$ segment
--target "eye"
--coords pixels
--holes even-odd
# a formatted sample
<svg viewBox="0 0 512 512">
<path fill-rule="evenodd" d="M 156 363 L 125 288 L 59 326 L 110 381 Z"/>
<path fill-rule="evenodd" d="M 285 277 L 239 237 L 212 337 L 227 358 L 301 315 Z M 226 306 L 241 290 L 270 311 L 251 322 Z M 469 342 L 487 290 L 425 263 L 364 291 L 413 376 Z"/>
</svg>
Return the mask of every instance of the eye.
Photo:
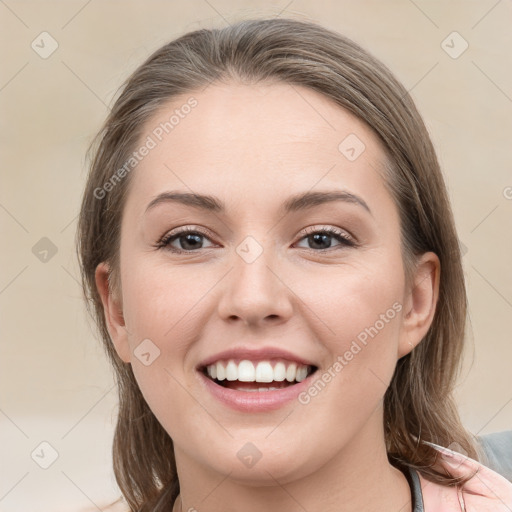
<svg viewBox="0 0 512 512">
<path fill-rule="evenodd" d="M 196 228 L 188 227 L 164 235 L 157 243 L 155 247 L 165 249 L 175 253 L 190 253 L 195 252 L 200 249 L 208 248 L 213 246 L 203 247 L 203 239 L 210 240 L 209 236 Z M 316 252 L 326 251 L 331 248 L 354 247 L 357 245 L 356 241 L 349 235 L 345 232 L 332 227 L 320 228 L 308 228 L 305 235 L 300 239 L 309 242 L 312 246 L 307 248 Z M 333 237 L 339 244 L 333 246 L 332 241 Z M 172 244 L 179 244 L 179 248 Z"/>
<path fill-rule="evenodd" d="M 309 247 L 309 249 L 324 251 L 332 247 L 332 238 L 339 242 L 338 246 L 345 247 L 354 247 L 357 245 L 355 240 L 345 232 L 332 227 L 327 227 L 321 229 L 315 228 L 311 228 L 306 231 L 307 234 L 301 240 L 306 240 L 314 247 Z"/>
<path fill-rule="evenodd" d="M 195 228 L 188 227 L 178 231 L 172 232 L 165 235 L 157 242 L 156 247 L 159 248 L 164 248 L 176 253 L 194 252 L 194 250 L 206 248 L 202 246 L 202 239 L 209 239 L 206 234 Z M 176 247 L 172 245 L 175 241 L 182 247 Z"/>
</svg>

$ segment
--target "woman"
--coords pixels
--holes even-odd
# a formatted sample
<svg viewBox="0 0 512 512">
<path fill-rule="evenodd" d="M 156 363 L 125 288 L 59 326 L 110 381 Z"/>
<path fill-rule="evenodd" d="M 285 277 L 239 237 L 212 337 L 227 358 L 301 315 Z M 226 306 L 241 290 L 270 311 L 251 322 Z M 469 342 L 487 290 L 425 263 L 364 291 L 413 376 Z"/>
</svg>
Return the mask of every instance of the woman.
<svg viewBox="0 0 512 512">
<path fill-rule="evenodd" d="M 350 40 L 314 24 L 286 19 L 246 20 L 224 29 L 194 31 L 160 48 L 130 76 L 97 138 L 80 216 L 77 241 L 85 291 L 119 383 L 119 413 L 114 442 L 114 472 L 130 511 L 307 510 L 382 511 L 511 510 L 512 485 L 484 465 L 473 436 L 462 426 L 452 396 L 463 345 L 466 310 L 466 295 L 459 247 L 445 185 L 429 135 L 407 91 L 380 62 Z"/>
</svg>

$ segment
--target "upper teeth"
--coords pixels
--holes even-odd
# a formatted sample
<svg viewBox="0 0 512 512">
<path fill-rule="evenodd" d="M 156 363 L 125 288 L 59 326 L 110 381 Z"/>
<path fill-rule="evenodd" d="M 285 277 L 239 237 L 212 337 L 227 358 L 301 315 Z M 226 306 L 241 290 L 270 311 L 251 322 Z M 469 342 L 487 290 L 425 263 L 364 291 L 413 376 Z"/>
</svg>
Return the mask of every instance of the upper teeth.
<svg viewBox="0 0 512 512">
<path fill-rule="evenodd" d="M 306 378 L 308 374 L 308 366 L 295 363 L 284 363 L 280 361 L 273 366 L 270 361 L 261 361 L 255 364 L 249 360 L 241 360 L 238 364 L 233 360 L 227 361 L 219 361 L 207 366 L 207 373 L 212 379 L 234 381 L 236 380 L 244 382 L 267 382 L 277 381 L 300 382 Z"/>
</svg>

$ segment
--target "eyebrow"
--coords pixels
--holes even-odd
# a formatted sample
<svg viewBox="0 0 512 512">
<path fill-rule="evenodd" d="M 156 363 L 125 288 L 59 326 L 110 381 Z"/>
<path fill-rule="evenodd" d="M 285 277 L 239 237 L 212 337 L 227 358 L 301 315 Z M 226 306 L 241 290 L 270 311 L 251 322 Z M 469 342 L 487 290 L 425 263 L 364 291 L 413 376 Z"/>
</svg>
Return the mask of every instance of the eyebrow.
<svg viewBox="0 0 512 512">
<path fill-rule="evenodd" d="M 285 201 L 282 208 L 285 213 L 299 211 L 309 209 L 327 203 L 339 201 L 358 205 L 362 207 L 373 216 L 372 212 L 366 202 L 360 197 L 346 190 L 338 191 L 324 191 L 308 192 L 302 193 L 292 196 Z M 219 213 L 223 213 L 226 209 L 224 203 L 215 196 L 175 191 L 168 191 L 160 194 L 153 199 L 148 205 L 146 209 L 146 213 L 158 205 L 164 203 L 174 202 L 204 210 Z"/>
</svg>

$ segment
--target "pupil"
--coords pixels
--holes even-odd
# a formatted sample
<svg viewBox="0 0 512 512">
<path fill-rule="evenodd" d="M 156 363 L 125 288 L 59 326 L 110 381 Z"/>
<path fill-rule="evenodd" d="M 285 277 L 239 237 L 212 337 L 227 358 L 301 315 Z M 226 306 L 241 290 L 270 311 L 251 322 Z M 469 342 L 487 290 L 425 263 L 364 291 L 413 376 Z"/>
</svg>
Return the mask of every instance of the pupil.
<svg viewBox="0 0 512 512">
<path fill-rule="evenodd" d="M 185 239 L 185 244 L 181 244 L 184 249 L 188 248 L 186 247 L 189 242 L 189 241 L 190 238 L 194 238 L 196 242 L 200 244 L 200 241 L 201 235 L 193 234 L 185 235 L 185 236 L 180 238 Z M 197 247 L 192 244 L 192 247 L 188 247 L 193 249 Z"/>
<path fill-rule="evenodd" d="M 312 239 L 314 244 L 320 241 L 318 240 L 321 239 L 325 242 L 326 237 L 328 240 L 330 237 L 330 235 L 326 234 L 313 234 L 315 235 L 310 235 L 310 242 Z M 329 246 L 330 248 L 331 244 L 330 241 L 327 245 L 327 249 Z M 326 247 L 320 247 L 322 248 L 326 248 Z"/>
</svg>

